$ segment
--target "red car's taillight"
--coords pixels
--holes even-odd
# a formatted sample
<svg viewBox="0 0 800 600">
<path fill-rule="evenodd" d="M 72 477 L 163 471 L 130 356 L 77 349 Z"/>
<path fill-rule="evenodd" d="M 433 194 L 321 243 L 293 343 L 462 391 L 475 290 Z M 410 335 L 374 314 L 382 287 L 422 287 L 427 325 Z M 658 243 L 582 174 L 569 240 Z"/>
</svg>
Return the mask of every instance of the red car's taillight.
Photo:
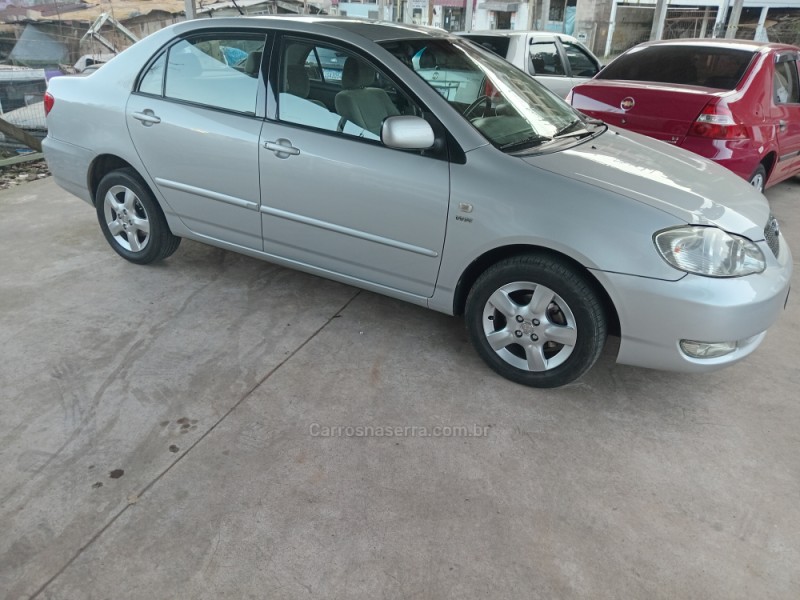
<svg viewBox="0 0 800 600">
<path fill-rule="evenodd" d="M 718 105 L 718 100 L 713 100 L 706 105 L 692 125 L 689 131 L 689 135 L 716 139 L 732 140 L 749 138 L 748 130 L 746 126 L 736 121 L 731 111 L 726 107 Z"/>
<path fill-rule="evenodd" d="M 53 95 L 48 92 L 44 93 L 44 106 L 45 116 L 47 116 L 52 109 L 54 105 L 55 99 Z"/>
</svg>

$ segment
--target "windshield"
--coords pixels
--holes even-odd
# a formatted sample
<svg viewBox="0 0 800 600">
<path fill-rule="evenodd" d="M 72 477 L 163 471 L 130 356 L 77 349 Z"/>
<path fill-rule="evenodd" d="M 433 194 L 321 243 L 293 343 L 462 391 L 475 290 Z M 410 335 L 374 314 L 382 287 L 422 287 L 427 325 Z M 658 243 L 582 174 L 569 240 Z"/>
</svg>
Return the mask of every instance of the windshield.
<svg viewBox="0 0 800 600">
<path fill-rule="evenodd" d="M 449 39 L 387 41 L 380 44 L 403 62 L 440 94 L 496 147 L 508 151 L 522 151 L 565 135 L 575 136 L 589 133 L 584 128 L 592 125 L 584 122 L 579 114 L 563 101 L 531 78 L 502 59 L 467 42 Z"/>
</svg>

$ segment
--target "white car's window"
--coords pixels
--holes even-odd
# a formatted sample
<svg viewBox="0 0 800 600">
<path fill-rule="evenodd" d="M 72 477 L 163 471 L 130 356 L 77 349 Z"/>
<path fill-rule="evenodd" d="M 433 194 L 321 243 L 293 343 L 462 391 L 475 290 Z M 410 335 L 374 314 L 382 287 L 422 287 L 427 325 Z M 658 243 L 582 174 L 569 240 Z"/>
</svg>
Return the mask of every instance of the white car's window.
<svg viewBox="0 0 800 600">
<path fill-rule="evenodd" d="M 164 67 L 166 63 L 166 54 L 164 53 L 153 63 L 145 74 L 140 83 L 139 92 L 155 95 L 162 95 L 163 89 Z"/>
<path fill-rule="evenodd" d="M 597 74 L 598 70 L 598 66 L 585 50 L 579 46 L 570 42 L 562 41 L 562 42 L 571 71 L 573 77 L 583 77 L 590 78 Z"/>
<path fill-rule="evenodd" d="M 381 44 L 441 95 L 490 142 L 499 148 L 509 152 L 526 151 L 563 136 L 573 136 L 589 127 L 572 108 L 536 81 L 498 56 L 462 40 L 440 39 L 387 41 Z"/>
<path fill-rule="evenodd" d="M 247 114 L 255 114 L 258 84 L 265 41 L 263 37 L 239 36 L 222 36 L 210 38 L 205 37 L 182 40 L 169 48 L 165 60 L 163 55 L 152 64 L 141 80 L 138 92 L 164 96 L 169 98 Z"/>
<path fill-rule="evenodd" d="M 383 120 L 389 116 L 408 115 L 422 115 L 421 110 L 396 85 L 365 59 L 346 49 L 319 44 L 308 40 L 292 38 L 284 41 L 281 52 L 278 88 L 278 118 L 283 121 L 371 140 L 379 140 Z"/>
<path fill-rule="evenodd" d="M 532 74 L 542 76 L 564 76 L 565 74 L 563 63 L 555 43 L 553 42 L 538 42 L 531 44 L 530 49 L 531 65 L 533 70 Z"/>
<path fill-rule="evenodd" d="M 472 34 L 458 34 L 463 37 L 487 49 L 504 58 L 506 58 L 508 54 L 508 49 L 510 44 L 511 38 L 507 36 Z"/>
<path fill-rule="evenodd" d="M 800 102 L 800 92 L 798 82 L 797 62 L 793 61 L 785 61 L 775 64 L 775 74 L 773 83 L 774 89 L 774 98 L 776 104 L 796 103 Z"/>
</svg>

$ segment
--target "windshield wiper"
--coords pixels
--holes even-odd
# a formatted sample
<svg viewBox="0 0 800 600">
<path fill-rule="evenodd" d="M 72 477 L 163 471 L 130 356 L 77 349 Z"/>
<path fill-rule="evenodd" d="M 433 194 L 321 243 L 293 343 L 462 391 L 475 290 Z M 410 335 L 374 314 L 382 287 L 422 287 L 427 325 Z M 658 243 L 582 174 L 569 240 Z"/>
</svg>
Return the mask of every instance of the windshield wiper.
<svg viewBox="0 0 800 600">
<path fill-rule="evenodd" d="M 565 137 L 569 137 L 578 136 L 590 133 L 584 126 L 584 122 L 580 119 L 576 119 L 566 126 L 557 131 L 553 138 L 557 139 Z M 581 127 L 572 131 L 579 124 Z"/>
<path fill-rule="evenodd" d="M 602 126 L 605 124 L 601 121 L 597 120 L 586 120 L 576 119 L 569 124 L 558 131 L 553 137 L 553 139 L 559 139 L 569 137 L 578 137 L 586 135 L 591 135 L 593 132 L 586 128 L 587 125 Z M 580 124 L 581 127 L 577 129 L 573 129 Z"/>
<path fill-rule="evenodd" d="M 553 138 L 545 136 L 532 136 L 522 140 L 509 143 L 499 146 L 499 150 L 508 150 L 521 149 L 525 147 L 536 145 L 546 142 L 552 141 Z"/>
</svg>

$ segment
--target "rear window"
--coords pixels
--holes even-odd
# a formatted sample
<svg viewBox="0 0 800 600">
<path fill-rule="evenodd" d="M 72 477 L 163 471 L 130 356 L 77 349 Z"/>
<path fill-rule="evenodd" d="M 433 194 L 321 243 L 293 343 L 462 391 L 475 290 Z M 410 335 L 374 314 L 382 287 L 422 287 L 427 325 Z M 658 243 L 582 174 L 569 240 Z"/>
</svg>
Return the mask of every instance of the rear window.
<svg viewBox="0 0 800 600">
<path fill-rule="evenodd" d="M 628 80 L 691 85 L 730 90 L 735 88 L 747 69 L 755 54 L 754 51 L 738 49 L 675 45 L 677 46 L 652 46 L 634 50 L 619 57 L 598 74 L 597 79 Z"/>
<path fill-rule="evenodd" d="M 511 38 L 503 36 L 470 35 L 464 35 L 465 38 L 487 49 L 504 58 L 506 58 Z"/>
</svg>

